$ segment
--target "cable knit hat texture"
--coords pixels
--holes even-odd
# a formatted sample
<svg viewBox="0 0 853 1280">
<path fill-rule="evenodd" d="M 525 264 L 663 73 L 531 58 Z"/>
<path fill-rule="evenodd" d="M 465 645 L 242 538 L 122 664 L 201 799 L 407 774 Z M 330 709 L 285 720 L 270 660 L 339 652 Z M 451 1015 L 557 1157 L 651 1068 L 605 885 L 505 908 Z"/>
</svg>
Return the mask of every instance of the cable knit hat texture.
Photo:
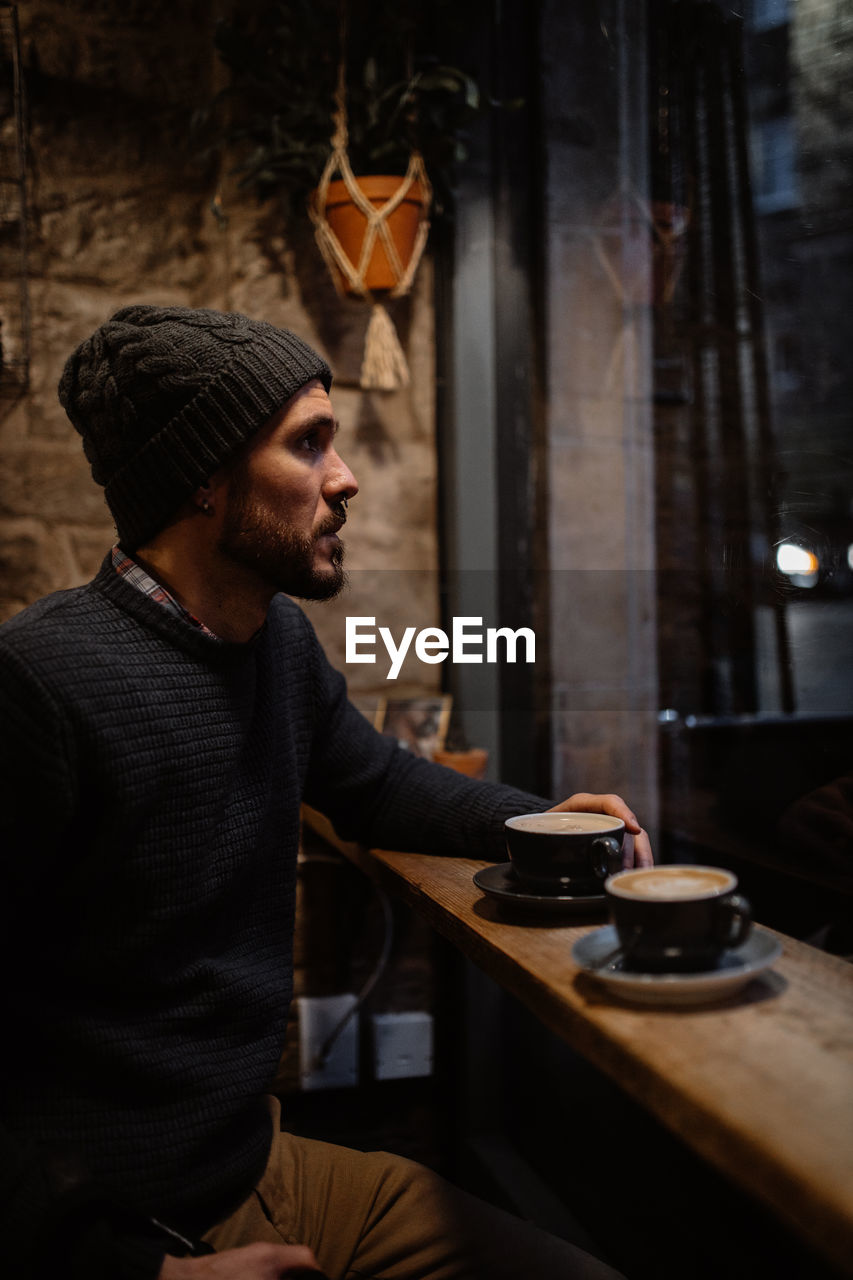
<svg viewBox="0 0 853 1280">
<path fill-rule="evenodd" d="M 333 377 L 327 363 L 295 334 L 240 314 L 188 308 L 135 305 L 123 307 L 76 349 L 67 361 L 59 385 L 59 399 L 80 435 L 96 482 L 102 485 L 123 546 L 130 551 L 144 544 L 168 522 L 185 500 L 293 395 L 313 379 L 319 379 L 328 391 Z"/>
</svg>

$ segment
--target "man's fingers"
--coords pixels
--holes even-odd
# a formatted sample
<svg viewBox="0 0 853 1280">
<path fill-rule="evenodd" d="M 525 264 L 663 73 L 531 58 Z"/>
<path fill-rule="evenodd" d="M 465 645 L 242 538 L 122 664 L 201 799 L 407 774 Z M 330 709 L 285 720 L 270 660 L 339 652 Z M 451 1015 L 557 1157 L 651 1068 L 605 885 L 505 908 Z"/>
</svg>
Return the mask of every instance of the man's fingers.
<svg viewBox="0 0 853 1280">
<path fill-rule="evenodd" d="M 625 840 L 625 866 L 647 866 L 654 865 L 654 858 L 648 836 L 641 826 L 635 813 L 620 796 L 612 793 L 578 793 L 553 807 L 552 812 L 593 812 L 604 813 L 620 819 L 625 822 L 626 831 L 632 839 Z"/>
<path fill-rule="evenodd" d="M 653 853 L 647 833 L 641 829 L 633 838 L 633 844 L 634 848 L 633 857 L 633 862 L 628 865 L 639 866 L 650 866 L 654 865 L 654 858 Z"/>
<path fill-rule="evenodd" d="M 301 1245 L 281 1245 L 259 1242 L 250 1245 L 229 1249 L 217 1254 L 189 1259 L 165 1257 L 157 1280 L 327 1280 L 317 1266 L 315 1256 L 309 1247 Z"/>
<path fill-rule="evenodd" d="M 626 828 L 634 834 L 641 832 L 640 824 L 635 814 L 620 796 L 610 793 L 597 794 L 591 793 L 577 793 L 553 807 L 550 811 L 601 812 L 620 818 L 626 823 Z"/>
</svg>

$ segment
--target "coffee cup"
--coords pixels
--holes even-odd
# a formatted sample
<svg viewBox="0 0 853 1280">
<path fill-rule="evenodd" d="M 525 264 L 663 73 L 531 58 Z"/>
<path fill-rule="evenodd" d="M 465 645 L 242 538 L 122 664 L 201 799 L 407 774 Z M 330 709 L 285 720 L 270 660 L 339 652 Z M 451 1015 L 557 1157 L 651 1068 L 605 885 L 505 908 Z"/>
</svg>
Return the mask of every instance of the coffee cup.
<svg viewBox="0 0 853 1280">
<path fill-rule="evenodd" d="M 693 972 L 710 970 L 716 966 L 725 951 L 745 942 L 751 927 L 751 908 L 746 899 L 737 893 L 737 878 L 731 871 L 718 867 L 695 865 L 667 864 L 624 870 L 611 876 L 605 884 L 610 916 L 616 929 L 625 968 L 647 972 Z"/>
<path fill-rule="evenodd" d="M 509 818 L 505 823 L 506 846 L 511 862 L 522 885 L 538 893 L 556 893 L 573 896 L 602 895 L 604 881 L 621 866 L 625 823 L 605 813 L 563 812 L 526 813 Z"/>
</svg>

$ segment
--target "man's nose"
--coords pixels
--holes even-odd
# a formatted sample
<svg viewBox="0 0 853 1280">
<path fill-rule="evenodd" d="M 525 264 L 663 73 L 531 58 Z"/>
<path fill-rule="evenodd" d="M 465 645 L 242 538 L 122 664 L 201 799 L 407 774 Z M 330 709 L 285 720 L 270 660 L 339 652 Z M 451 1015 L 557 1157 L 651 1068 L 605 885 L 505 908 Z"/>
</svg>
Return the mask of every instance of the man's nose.
<svg viewBox="0 0 853 1280">
<path fill-rule="evenodd" d="M 348 500 L 357 494 L 359 487 L 355 477 L 349 468 L 337 452 L 333 449 L 324 490 L 326 496 L 337 498 L 344 497 Z"/>
</svg>

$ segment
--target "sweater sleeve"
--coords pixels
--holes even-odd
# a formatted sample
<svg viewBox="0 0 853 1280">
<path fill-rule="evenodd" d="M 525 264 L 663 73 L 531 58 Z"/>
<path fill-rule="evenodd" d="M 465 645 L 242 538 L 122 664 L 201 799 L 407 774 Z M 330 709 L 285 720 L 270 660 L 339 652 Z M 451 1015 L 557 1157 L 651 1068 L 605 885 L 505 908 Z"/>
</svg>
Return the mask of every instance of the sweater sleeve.
<svg viewBox="0 0 853 1280">
<path fill-rule="evenodd" d="M 36 1001 L 39 984 L 38 957 L 33 941 L 50 923 L 50 901 L 62 906 L 58 883 L 70 828 L 75 820 L 76 800 L 72 739 L 58 704 L 15 653 L 0 648 L 0 854 L 4 887 L 0 899 L 0 959 L 4 975 L 19 974 L 17 983 L 4 983 L 2 1002 L 4 1026 L 14 1021 L 14 1001 Z M 145 1239 L 147 1225 L 143 1220 L 129 1229 L 128 1215 L 80 1178 L 71 1179 L 59 1174 L 48 1151 L 17 1134 L 11 1117 L 0 1122 L 0 1271 L 23 1280 L 54 1280 L 58 1274 L 88 1280 L 151 1280 L 158 1274 L 165 1251 L 161 1240 Z M 6 1052 L 0 1071 L 1 1081 L 10 1060 Z M 44 892 L 46 884 L 57 890 L 53 895 Z"/>
<path fill-rule="evenodd" d="M 348 700 L 344 677 L 331 667 L 311 631 L 311 650 L 316 692 L 314 738 L 305 792 L 306 803 L 326 814 L 341 837 L 377 847 L 438 854 L 450 854 L 505 860 L 504 819 L 517 813 L 541 811 L 550 807 L 554 801 L 511 787 L 470 778 L 401 749 L 392 737 L 378 733 Z"/>
</svg>

